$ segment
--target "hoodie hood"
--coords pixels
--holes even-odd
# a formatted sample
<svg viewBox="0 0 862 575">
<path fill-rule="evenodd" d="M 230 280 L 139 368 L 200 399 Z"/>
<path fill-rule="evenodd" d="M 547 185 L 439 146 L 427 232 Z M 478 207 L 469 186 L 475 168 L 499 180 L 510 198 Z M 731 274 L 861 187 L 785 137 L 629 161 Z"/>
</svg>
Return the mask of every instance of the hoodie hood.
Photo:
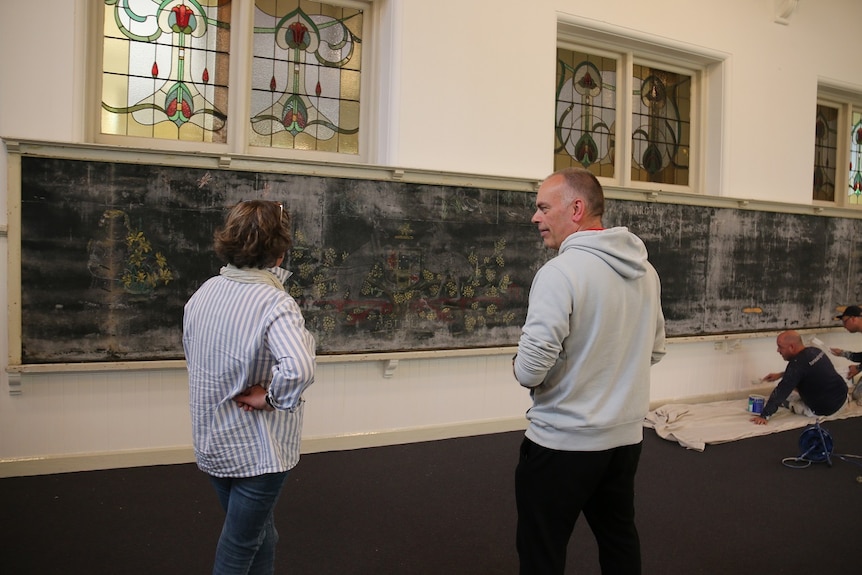
<svg viewBox="0 0 862 575">
<path fill-rule="evenodd" d="M 592 254 L 606 262 L 616 273 L 627 279 L 636 279 L 646 274 L 648 254 L 644 243 L 635 235 L 629 232 L 626 227 L 615 227 L 602 230 L 579 231 L 571 235 L 564 240 L 559 250 L 560 254 L 570 250 L 581 250 Z"/>
</svg>

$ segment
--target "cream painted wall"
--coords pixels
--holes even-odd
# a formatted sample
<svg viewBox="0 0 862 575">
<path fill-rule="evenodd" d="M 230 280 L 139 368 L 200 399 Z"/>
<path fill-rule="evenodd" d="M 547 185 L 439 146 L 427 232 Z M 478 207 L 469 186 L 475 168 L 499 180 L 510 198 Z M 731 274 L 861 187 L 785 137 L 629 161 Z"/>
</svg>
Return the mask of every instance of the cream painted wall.
<svg viewBox="0 0 862 575">
<path fill-rule="evenodd" d="M 724 195 L 809 204 L 814 110 L 818 76 L 862 91 L 862 72 L 854 63 L 853 26 L 862 19 L 862 4 L 853 0 L 801 0 L 787 27 L 776 23 L 773 0 L 659 0 L 646 4 L 626 1 L 535 0 L 529 4 L 491 0 L 436 0 L 432 2 L 376 0 L 390 37 L 385 44 L 397 50 L 380 91 L 390 115 L 381 124 L 380 162 L 394 166 L 539 179 L 551 170 L 549 125 L 553 94 L 553 60 L 558 12 L 657 39 L 697 46 L 728 55 L 726 144 Z M 8 336 L 4 328 L 0 342 L 0 475 L 140 463 L 137 454 L 151 454 L 153 462 L 188 461 L 190 440 L 185 373 L 176 369 L 24 375 L 21 395 L 10 395 L 7 370 Z M 390 377 L 384 377 L 385 362 L 320 363 L 316 382 L 307 395 L 306 450 L 404 441 L 521 427 L 529 399 L 511 378 L 509 354 L 401 361 Z M 88 0 L 44 0 L 40 5 L 41 42 L 35 42 L 27 25 L 32 13 L 26 2 L 3 2 L 0 12 L 0 96 L 0 137 L 67 142 L 83 142 L 83 9 Z M 718 346 L 713 342 L 672 343 L 666 360 L 653 368 L 653 403 L 726 395 L 748 395 L 751 378 L 782 368 L 771 335 Z M 0 269 L 7 269 L 6 195 L 0 193 Z M 828 344 L 862 350 L 859 338 L 838 331 L 818 335 Z M 5 280 L 0 287 L 0 325 L 7 325 Z M 7 180 L 7 155 L 0 153 L 0 183 Z M 27 58 L 8 57 L 26 50 Z"/>
<path fill-rule="evenodd" d="M 853 60 L 854 23 L 862 16 L 862 3 L 851 0 L 801 1 L 788 26 L 775 23 L 774 0 L 668 0 L 646 3 L 617 0 L 594 2 L 571 0 L 535 0 L 526 11 L 517 2 L 464 2 L 457 0 L 404 3 L 404 20 L 399 129 L 401 149 L 394 163 L 405 166 L 542 179 L 551 169 L 546 110 L 551 110 L 555 68 L 547 54 L 554 50 L 557 14 L 593 21 L 661 41 L 677 42 L 727 54 L 730 74 L 726 131 L 729 177 L 721 193 L 727 196 L 810 204 L 810 168 L 813 155 L 813 121 L 799 111 L 814 108 L 818 77 L 825 77 L 862 90 L 862 75 Z M 475 48 L 463 50 L 462 40 Z"/>
</svg>

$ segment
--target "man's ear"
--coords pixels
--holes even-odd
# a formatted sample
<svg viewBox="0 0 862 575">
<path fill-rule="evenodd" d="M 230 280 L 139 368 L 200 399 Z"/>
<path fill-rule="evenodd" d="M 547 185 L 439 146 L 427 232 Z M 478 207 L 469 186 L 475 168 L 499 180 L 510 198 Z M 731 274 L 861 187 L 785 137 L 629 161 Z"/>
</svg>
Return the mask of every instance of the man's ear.
<svg viewBox="0 0 862 575">
<path fill-rule="evenodd" d="M 575 222 L 579 222 L 585 217 L 586 213 L 586 206 L 584 200 L 581 198 L 576 198 L 572 204 L 572 211 L 573 209 L 572 220 Z"/>
</svg>

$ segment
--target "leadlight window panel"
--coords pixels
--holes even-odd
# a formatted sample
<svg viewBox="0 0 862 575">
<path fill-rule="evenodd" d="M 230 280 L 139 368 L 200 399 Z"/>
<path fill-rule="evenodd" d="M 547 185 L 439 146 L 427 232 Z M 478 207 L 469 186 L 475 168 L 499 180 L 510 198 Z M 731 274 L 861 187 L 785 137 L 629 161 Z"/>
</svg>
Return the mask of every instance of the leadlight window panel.
<svg viewBox="0 0 862 575">
<path fill-rule="evenodd" d="M 816 107 L 815 130 L 815 139 L 813 189 L 812 196 L 814 200 L 834 202 L 835 198 L 838 137 L 839 108 L 819 103 Z"/>
<path fill-rule="evenodd" d="M 249 129 L 249 145 L 254 146 L 359 154 L 360 93 L 363 13 L 361 9 L 294 0 L 256 0 L 251 95 L 251 119 Z"/>
<path fill-rule="evenodd" d="M 689 186 L 689 178 L 691 143 L 692 76 L 636 63 L 633 67 L 632 128 L 632 156 L 631 181 L 671 184 Z"/>
<path fill-rule="evenodd" d="M 227 139 L 227 119 L 231 0 L 105 0 L 101 108 L 101 133 L 110 135 L 133 136 L 192 142 L 224 143 Z"/>
<path fill-rule="evenodd" d="M 555 170 L 575 166 L 587 168 L 598 177 L 614 178 L 615 168 L 616 86 L 618 63 L 616 59 L 559 47 L 557 51 L 555 134 L 554 155 Z"/>
<path fill-rule="evenodd" d="M 848 203 L 851 205 L 862 205 L 862 111 L 854 109 L 851 114 L 850 143 L 850 169 L 848 183 Z"/>
</svg>

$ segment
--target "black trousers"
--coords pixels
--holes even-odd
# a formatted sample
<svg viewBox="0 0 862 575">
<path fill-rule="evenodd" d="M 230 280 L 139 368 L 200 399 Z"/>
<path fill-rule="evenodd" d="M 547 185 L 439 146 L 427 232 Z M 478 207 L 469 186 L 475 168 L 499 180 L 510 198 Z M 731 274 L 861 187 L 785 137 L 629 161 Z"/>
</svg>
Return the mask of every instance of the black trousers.
<svg viewBox="0 0 862 575">
<path fill-rule="evenodd" d="M 518 514 L 516 542 L 520 561 L 520 575 L 564 575 L 567 546 L 576 522 L 582 511 L 597 541 L 602 574 L 607 575 L 639 575 L 641 571 L 640 541 L 634 521 L 634 479 L 642 448 L 642 443 L 596 452 L 573 452 L 548 449 L 525 438 L 521 445 L 519 462 L 515 474 L 516 499 Z"/>
</svg>

